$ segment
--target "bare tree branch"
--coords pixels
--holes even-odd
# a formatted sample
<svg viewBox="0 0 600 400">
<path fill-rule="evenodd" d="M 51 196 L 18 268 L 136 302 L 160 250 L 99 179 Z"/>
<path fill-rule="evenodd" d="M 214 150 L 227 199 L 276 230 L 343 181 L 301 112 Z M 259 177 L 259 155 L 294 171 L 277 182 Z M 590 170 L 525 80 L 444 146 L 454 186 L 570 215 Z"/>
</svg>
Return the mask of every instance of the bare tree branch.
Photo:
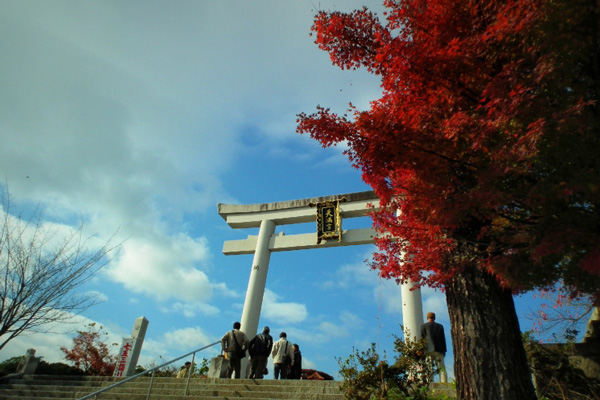
<svg viewBox="0 0 600 400">
<path fill-rule="evenodd" d="M 0 193 L 2 209 L 2 214 L 0 218 L 0 350 L 11 340 L 25 332 L 39 330 L 51 323 L 65 322 L 98 302 L 93 295 L 78 293 L 77 289 L 92 278 L 109 260 L 108 255 L 116 251 L 120 245 L 111 245 L 111 239 L 101 247 L 89 250 L 89 240 L 83 236 L 83 225 L 65 232 L 42 222 L 41 213 L 37 210 L 29 217 L 11 215 L 11 203 L 7 190 Z"/>
</svg>

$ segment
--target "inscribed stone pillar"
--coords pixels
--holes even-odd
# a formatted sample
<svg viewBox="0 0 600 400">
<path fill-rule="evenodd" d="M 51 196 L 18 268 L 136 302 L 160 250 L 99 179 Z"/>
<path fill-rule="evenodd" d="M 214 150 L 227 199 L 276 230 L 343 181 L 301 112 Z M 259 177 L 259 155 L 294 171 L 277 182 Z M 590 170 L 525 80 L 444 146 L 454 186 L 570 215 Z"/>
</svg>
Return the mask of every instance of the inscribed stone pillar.
<svg viewBox="0 0 600 400">
<path fill-rule="evenodd" d="M 131 337 L 135 340 L 134 345 L 132 357 L 131 362 L 127 371 L 127 376 L 133 376 L 135 372 L 145 337 L 146 332 L 149 322 L 146 318 L 142 316 L 135 320 L 135 321 Z"/>
<path fill-rule="evenodd" d="M 25 356 L 21 357 L 21 358 L 17 367 L 16 373 L 21 374 L 29 375 L 34 374 L 40 360 L 40 357 L 35 357 L 36 349 L 28 349 Z"/>
</svg>

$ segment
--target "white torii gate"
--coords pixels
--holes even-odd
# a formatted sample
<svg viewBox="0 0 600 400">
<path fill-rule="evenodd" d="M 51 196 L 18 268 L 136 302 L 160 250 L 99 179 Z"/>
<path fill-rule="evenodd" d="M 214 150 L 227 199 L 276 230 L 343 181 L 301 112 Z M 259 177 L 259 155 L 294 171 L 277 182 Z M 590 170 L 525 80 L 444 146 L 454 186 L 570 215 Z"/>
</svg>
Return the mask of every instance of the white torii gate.
<svg viewBox="0 0 600 400">
<path fill-rule="evenodd" d="M 218 204 L 218 212 L 232 229 L 260 227 L 258 236 L 250 235 L 246 239 L 228 241 L 224 243 L 223 251 L 225 255 L 254 254 L 241 321 L 241 329 L 251 338 L 257 333 L 267 276 L 271 252 L 367 244 L 373 243 L 376 233 L 373 228 L 342 230 L 341 238 L 324 240 L 317 244 L 317 233 L 286 235 L 282 232 L 275 235 L 275 226 L 299 223 L 316 222 L 316 214 L 314 204 L 345 199 L 339 203 L 339 208 L 341 221 L 349 218 L 364 217 L 374 208 L 369 208 L 369 203 L 377 210 L 379 206 L 379 200 L 373 191 L 367 191 L 340 195 L 261 204 L 241 205 Z M 401 285 L 403 320 L 404 329 L 414 338 L 419 334 L 423 320 L 422 302 L 420 289 L 410 290 L 413 285 L 409 283 Z"/>
</svg>

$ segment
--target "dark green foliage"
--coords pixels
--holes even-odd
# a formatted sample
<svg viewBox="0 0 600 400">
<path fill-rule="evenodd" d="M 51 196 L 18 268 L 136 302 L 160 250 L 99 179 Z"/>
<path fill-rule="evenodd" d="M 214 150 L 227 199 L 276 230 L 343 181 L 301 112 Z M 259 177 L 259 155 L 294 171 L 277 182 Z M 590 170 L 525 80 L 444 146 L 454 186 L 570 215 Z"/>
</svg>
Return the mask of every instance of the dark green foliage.
<svg viewBox="0 0 600 400">
<path fill-rule="evenodd" d="M 55 375 L 66 376 L 81 375 L 85 375 L 84 371 L 76 367 L 68 365 L 64 363 L 59 362 L 55 363 L 49 363 L 42 360 L 38 365 L 36 370 L 36 374 L 45 375 Z"/>
<path fill-rule="evenodd" d="M 179 370 L 179 369 L 180 368 L 173 364 L 170 364 L 154 371 L 155 372 L 149 373 L 145 376 L 151 377 L 150 376 L 154 375 L 156 377 L 176 377 Z M 149 369 L 153 368 L 153 366 L 149 366 L 148 370 Z"/>
<path fill-rule="evenodd" d="M 205 358 L 203 358 L 200 363 L 200 365 L 195 365 L 196 368 L 194 372 L 201 376 L 203 375 L 207 375 L 209 370 L 209 360 Z"/>
<path fill-rule="evenodd" d="M 135 375 L 136 373 L 136 375 L 141 373 L 147 370 L 144 367 L 140 365 L 137 365 L 135 370 L 134 373 Z"/>
<path fill-rule="evenodd" d="M 397 354 L 393 363 L 388 362 L 385 352 L 382 357 L 377 351 L 376 346 L 373 342 L 367 351 L 356 350 L 345 360 L 337 359 L 340 369 L 340 374 L 343 379 L 342 388 L 345 398 L 349 400 L 396 399 L 427 399 L 428 389 L 435 371 L 426 356 L 426 344 L 422 341 L 403 340 L 396 337 L 394 343 L 394 349 Z"/>
<path fill-rule="evenodd" d="M 36 369 L 35 374 L 46 375 L 59 375 L 63 376 L 74 375 L 85 375 L 84 371 L 78 368 L 62 363 L 49 363 L 41 359 Z M 15 373 L 22 356 L 18 356 L 7 359 L 0 364 L 0 377 L 10 374 Z"/>
<path fill-rule="evenodd" d="M 3 376 L 10 374 L 15 373 L 18 365 L 21 358 L 20 356 L 16 356 L 18 357 L 13 357 L 6 360 L 0 363 L 0 377 Z"/>
</svg>

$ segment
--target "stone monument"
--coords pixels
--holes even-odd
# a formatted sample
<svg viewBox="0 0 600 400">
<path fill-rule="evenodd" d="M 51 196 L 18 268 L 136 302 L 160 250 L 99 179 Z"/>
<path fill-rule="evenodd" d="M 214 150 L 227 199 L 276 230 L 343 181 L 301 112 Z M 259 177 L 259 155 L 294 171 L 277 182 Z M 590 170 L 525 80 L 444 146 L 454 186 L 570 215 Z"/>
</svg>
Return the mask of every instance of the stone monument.
<svg viewBox="0 0 600 400">
<path fill-rule="evenodd" d="M 126 377 L 133 376 L 138 362 L 149 321 L 143 316 L 135 320 L 134 326 L 132 332 L 131 337 L 127 338 L 123 338 L 122 346 L 119 352 L 117 364 L 113 376 L 118 377 Z"/>
<path fill-rule="evenodd" d="M 27 349 L 26 355 L 22 356 L 17 367 L 16 372 L 18 374 L 22 374 L 27 375 L 34 374 L 40 360 L 40 357 L 35 357 L 36 349 Z"/>
</svg>

